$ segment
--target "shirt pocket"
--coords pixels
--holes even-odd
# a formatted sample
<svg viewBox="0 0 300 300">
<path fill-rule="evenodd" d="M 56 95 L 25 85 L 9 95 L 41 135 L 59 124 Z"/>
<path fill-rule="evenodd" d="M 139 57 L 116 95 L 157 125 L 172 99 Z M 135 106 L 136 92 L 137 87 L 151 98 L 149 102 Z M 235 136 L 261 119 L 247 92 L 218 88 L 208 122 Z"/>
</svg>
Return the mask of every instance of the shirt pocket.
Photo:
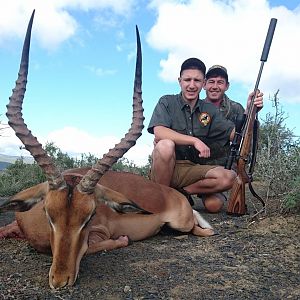
<svg viewBox="0 0 300 300">
<path fill-rule="evenodd" d="M 208 123 L 202 121 L 202 123 L 199 118 L 200 117 L 193 119 L 193 126 L 194 136 L 195 136 L 201 139 L 201 138 L 205 138 L 209 136 L 210 128 L 210 122 Z"/>
<path fill-rule="evenodd" d="M 205 138 L 209 136 L 210 132 L 211 125 L 212 121 L 212 116 L 210 113 L 204 112 L 198 112 L 200 113 L 196 113 L 193 117 L 193 125 L 194 135 L 197 137 L 202 138 L 200 137 Z"/>
</svg>

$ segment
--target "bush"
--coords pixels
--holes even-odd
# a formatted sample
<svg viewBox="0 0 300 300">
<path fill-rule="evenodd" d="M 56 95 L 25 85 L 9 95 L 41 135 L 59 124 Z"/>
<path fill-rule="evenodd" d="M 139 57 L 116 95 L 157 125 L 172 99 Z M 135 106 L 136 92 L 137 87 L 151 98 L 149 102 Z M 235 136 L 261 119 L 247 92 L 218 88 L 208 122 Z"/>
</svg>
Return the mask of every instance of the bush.
<svg viewBox="0 0 300 300">
<path fill-rule="evenodd" d="M 44 175 L 43 171 L 36 163 L 32 164 L 26 164 L 21 158 L 12 164 L 0 174 L 0 195 L 1 197 L 13 195 L 18 192 L 29 187 L 33 186 L 46 180 L 46 176 Z M 91 154 L 82 154 L 80 159 L 70 157 L 67 153 L 63 153 L 54 143 L 46 143 L 45 150 L 49 156 L 53 159 L 54 164 L 62 171 L 73 168 L 90 167 L 99 159 Z M 133 162 L 129 162 L 127 158 L 121 158 L 113 165 L 112 169 L 118 171 L 124 171 L 146 176 L 148 175 L 150 163 L 143 167 L 136 166 Z"/>
<path fill-rule="evenodd" d="M 120 158 L 112 167 L 112 170 L 117 171 L 121 171 L 128 172 L 136 174 L 143 176 L 147 178 L 149 174 L 150 166 L 150 156 L 148 159 L 148 163 L 144 166 L 140 167 L 135 164 L 135 163 L 131 161 L 131 162 L 126 158 L 122 157 L 124 158 Z"/>
<path fill-rule="evenodd" d="M 260 130 L 259 145 L 257 162 L 255 172 L 255 177 L 265 184 L 267 188 L 267 200 L 270 197 L 276 197 L 281 200 L 280 206 L 282 211 L 295 208 L 299 205 L 300 201 L 299 196 L 297 198 L 297 190 L 299 192 L 299 186 L 297 186 L 297 181 L 299 184 L 300 172 L 300 141 L 298 137 L 296 137 L 290 129 L 286 128 L 285 122 L 286 116 L 279 105 L 278 94 L 278 90 L 272 100 L 275 110 L 275 114 L 267 114 L 266 118 L 261 125 Z"/>
<path fill-rule="evenodd" d="M 1 173 L 0 178 L 0 197 L 6 196 L 10 196 L 24 189 L 28 188 L 46 180 L 44 173 L 41 169 L 36 163 L 32 164 L 25 164 L 22 157 L 14 163 L 10 165 Z"/>
<path fill-rule="evenodd" d="M 291 189 L 288 194 L 284 196 L 283 200 L 283 204 L 284 208 L 289 210 L 294 209 L 300 210 L 300 176 L 298 176 L 292 183 L 291 185 Z"/>
</svg>

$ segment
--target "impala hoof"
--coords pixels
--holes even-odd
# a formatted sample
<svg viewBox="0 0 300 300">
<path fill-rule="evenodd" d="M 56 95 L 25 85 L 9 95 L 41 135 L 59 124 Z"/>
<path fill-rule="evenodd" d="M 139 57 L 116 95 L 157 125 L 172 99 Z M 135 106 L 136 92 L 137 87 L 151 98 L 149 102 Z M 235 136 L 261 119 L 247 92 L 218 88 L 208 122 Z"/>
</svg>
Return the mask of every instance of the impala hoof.
<svg viewBox="0 0 300 300">
<path fill-rule="evenodd" d="M 192 235 L 193 233 L 194 235 L 204 237 L 211 236 L 215 235 L 215 231 L 213 229 L 209 228 L 203 228 L 196 225 L 195 225 L 192 231 Z"/>
<path fill-rule="evenodd" d="M 203 236 L 211 236 L 216 235 L 215 231 L 213 229 L 205 228 L 201 228 L 202 232 L 203 232 Z"/>
<path fill-rule="evenodd" d="M 119 241 L 121 245 L 126 246 L 130 245 L 131 243 L 132 245 L 132 240 L 131 242 L 128 236 L 121 236 L 116 240 Z"/>
</svg>

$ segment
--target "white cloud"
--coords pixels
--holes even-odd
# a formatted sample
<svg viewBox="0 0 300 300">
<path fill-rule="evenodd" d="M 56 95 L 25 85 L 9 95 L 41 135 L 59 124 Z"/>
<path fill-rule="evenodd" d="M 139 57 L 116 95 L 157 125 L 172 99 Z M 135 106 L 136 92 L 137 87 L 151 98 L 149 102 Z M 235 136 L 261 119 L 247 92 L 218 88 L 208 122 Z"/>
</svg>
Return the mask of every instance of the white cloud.
<svg viewBox="0 0 300 300">
<path fill-rule="evenodd" d="M 28 156 L 30 155 L 28 151 L 22 148 L 23 145 L 21 141 L 16 137 L 14 132 L 11 128 L 6 126 L 7 125 L 0 124 L 0 153 L 2 154 L 16 156 Z"/>
<path fill-rule="evenodd" d="M 113 148 L 115 144 L 119 143 L 122 137 L 108 136 L 97 137 L 90 134 L 80 129 L 73 127 L 65 127 L 65 128 L 58 130 L 52 132 L 48 134 L 45 140 L 41 141 L 44 145 L 46 141 L 51 141 L 63 151 L 68 153 L 74 156 L 79 156 L 83 153 L 91 153 L 100 158 L 106 153 L 107 153 L 109 149 Z M 133 161 L 138 165 L 145 165 L 148 160 L 148 155 L 151 155 L 152 147 L 145 144 L 140 144 L 138 139 L 137 144 L 124 155 L 129 161 Z"/>
<path fill-rule="evenodd" d="M 120 138 L 113 136 L 96 137 L 84 131 L 74 127 L 67 127 L 51 132 L 45 137 L 39 137 L 39 142 L 44 145 L 48 142 L 52 142 L 64 152 L 67 152 L 70 156 L 79 158 L 81 154 L 85 153 L 86 154 L 90 153 L 100 158 L 112 148 L 120 141 Z M 0 138 L 0 152 L 1 154 L 17 156 L 30 156 L 29 152 L 23 149 L 20 149 L 20 146 L 23 146 L 21 141 L 16 137 L 13 130 L 9 128 L 1 130 L 4 126 L 0 124 L 1 135 Z M 140 143 L 138 139 L 138 143 L 123 156 L 129 160 L 140 166 L 147 164 L 148 160 L 148 155 L 150 155 L 152 150 L 152 145 L 145 143 Z"/>
<path fill-rule="evenodd" d="M 49 49 L 54 49 L 62 43 L 74 35 L 79 26 L 75 19 L 70 13 L 73 11 L 83 10 L 87 12 L 90 10 L 99 11 L 108 10 L 115 14 L 125 16 L 131 13 L 134 6 L 135 0 L 51 0 L 13 0 L 15 1 L 2 0 L 0 3 L 0 45 L 5 43 L 9 39 L 17 37 L 23 39 L 24 35 L 24 30 L 27 26 L 28 20 L 34 8 L 36 11 L 33 30 L 34 35 L 42 47 Z M 107 14 L 107 23 L 111 20 L 113 14 Z M 96 13 L 94 19 L 96 23 L 98 22 Z M 103 14 L 101 14 L 102 18 L 102 22 L 106 22 L 103 19 Z"/>
<path fill-rule="evenodd" d="M 115 74 L 117 73 L 117 70 L 109 69 L 104 69 L 99 67 L 91 66 L 85 66 L 85 69 L 89 70 L 89 71 L 97 76 L 101 77 L 114 75 Z"/>
<path fill-rule="evenodd" d="M 253 89 L 260 66 L 260 59 L 269 24 L 271 18 L 277 18 L 278 21 L 268 59 L 265 65 L 260 86 L 265 88 L 265 92 L 271 94 L 279 88 L 283 101 L 289 101 L 300 102 L 300 62 L 299 58 L 300 48 L 300 6 L 292 11 L 283 6 L 277 7 L 270 7 L 269 2 L 264 0 L 249 1 L 245 0 L 219 1 L 208 0 L 174 1 L 160 1 L 156 0 L 151 2 L 151 8 L 157 10 L 157 19 L 155 24 L 151 29 L 148 35 L 147 40 L 152 47 L 166 53 L 168 58 L 161 60 L 161 78 L 166 81 L 176 81 L 178 76 L 181 63 L 188 57 L 195 56 L 203 60 L 208 67 L 214 64 L 221 64 L 227 67 L 231 81 L 239 82 L 248 88 Z"/>
</svg>

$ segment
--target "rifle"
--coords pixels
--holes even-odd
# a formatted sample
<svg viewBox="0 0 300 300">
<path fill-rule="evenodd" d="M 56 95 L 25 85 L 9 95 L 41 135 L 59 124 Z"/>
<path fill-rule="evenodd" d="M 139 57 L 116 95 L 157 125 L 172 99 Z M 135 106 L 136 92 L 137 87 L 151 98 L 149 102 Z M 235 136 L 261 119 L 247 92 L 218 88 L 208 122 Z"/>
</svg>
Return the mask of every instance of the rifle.
<svg viewBox="0 0 300 300">
<path fill-rule="evenodd" d="M 245 186 L 247 182 L 250 190 L 255 197 L 261 201 L 264 210 L 265 206 L 264 202 L 255 192 L 251 183 L 253 180 L 252 176 L 256 159 L 258 134 L 258 129 L 259 125 L 257 108 L 254 104 L 254 100 L 257 93 L 260 80 L 264 64 L 267 60 L 277 21 L 277 19 L 272 18 L 270 22 L 268 31 L 265 42 L 260 61 L 261 63 L 252 98 L 248 107 L 247 115 L 242 119 L 237 119 L 234 138 L 231 144 L 231 151 L 225 166 L 225 169 L 231 169 L 233 162 L 237 162 L 237 176 L 231 190 L 227 208 L 227 214 L 244 215 L 247 210 L 245 202 Z"/>
</svg>

